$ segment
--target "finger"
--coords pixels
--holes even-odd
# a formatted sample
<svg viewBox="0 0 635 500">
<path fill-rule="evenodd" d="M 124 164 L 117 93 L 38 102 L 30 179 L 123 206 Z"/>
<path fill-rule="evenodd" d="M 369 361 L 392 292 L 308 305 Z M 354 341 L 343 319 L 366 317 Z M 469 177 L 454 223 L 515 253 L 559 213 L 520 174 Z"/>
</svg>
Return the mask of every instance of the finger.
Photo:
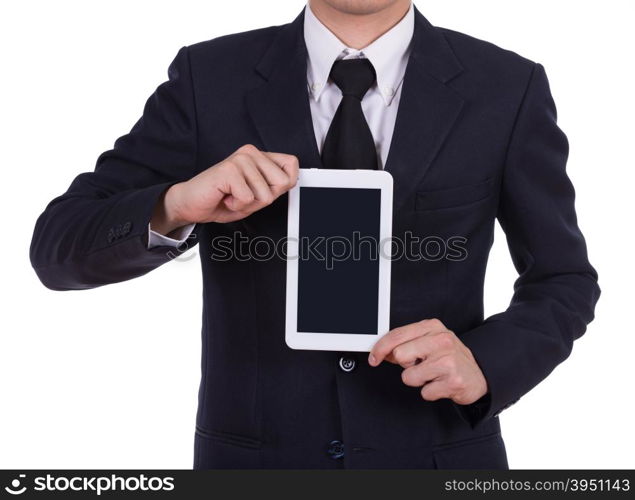
<svg viewBox="0 0 635 500">
<path fill-rule="evenodd" d="M 276 195 L 279 195 L 286 191 L 292 187 L 291 180 L 287 172 L 283 169 L 268 156 L 265 154 L 260 154 L 255 158 L 258 168 Z"/>
<path fill-rule="evenodd" d="M 393 350 L 398 345 L 411 340 L 422 335 L 417 323 L 413 323 L 400 327 L 394 329 L 390 331 L 383 336 L 375 343 L 370 352 L 368 361 L 371 366 L 376 366 L 382 362 Z"/>
<path fill-rule="evenodd" d="M 243 210 L 253 202 L 255 198 L 254 194 L 248 185 L 245 179 L 242 175 L 236 174 L 229 179 L 229 195 L 222 200 L 227 208 L 232 211 L 239 211 Z"/>
<path fill-rule="evenodd" d="M 384 360 L 393 350 L 398 345 L 411 340 L 417 337 L 429 334 L 431 332 L 445 330 L 443 323 L 437 319 L 427 319 L 419 322 L 410 324 L 396 328 L 390 331 L 381 338 L 378 341 L 373 347 L 369 355 L 369 365 L 376 366 Z"/>
<path fill-rule="evenodd" d="M 290 186 L 293 187 L 296 183 L 298 178 L 299 168 L 299 162 L 297 157 L 293 155 L 283 153 L 269 152 L 263 152 L 267 156 L 286 172 L 290 180 Z"/>
<path fill-rule="evenodd" d="M 255 196 L 255 200 L 259 202 L 262 205 L 269 205 L 274 199 L 274 195 L 268 183 L 256 165 L 253 161 L 241 163 L 241 172 Z"/>
<path fill-rule="evenodd" d="M 431 332 L 448 330 L 444 323 L 440 320 L 436 318 L 428 318 L 430 319 L 425 319 L 419 322 L 419 323 L 423 329 L 431 331 Z"/>
<path fill-rule="evenodd" d="M 435 352 L 436 344 L 432 335 L 422 335 L 410 341 L 397 345 L 393 350 L 386 358 L 386 360 L 400 365 L 405 368 L 415 365 L 418 361 L 423 360 Z"/>
<path fill-rule="evenodd" d="M 429 401 L 435 401 L 444 398 L 449 398 L 450 394 L 447 384 L 443 378 L 440 378 L 425 384 L 422 388 L 420 392 L 423 399 Z"/>
<path fill-rule="evenodd" d="M 422 362 L 411 367 L 404 369 L 402 373 L 402 380 L 405 385 L 413 387 L 421 387 L 425 384 L 433 381 L 444 374 L 443 369 L 437 363 L 431 362 Z"/>
<path fill-rule="evenodd" d="M 439 331 L 431 331 L 426 334 L 411 341 L 401 344 L 394 348 L 392 353 L 388 356 L 392 358 L 391 362 L 399 364 L 405 368 L 413 365 L 419 360 L 425 360 L 429 358 L 438 358 L 445 354 L 452 352 L 455 348 L 455 336 L 452 331 L 444 330 Z"/>
</svg>

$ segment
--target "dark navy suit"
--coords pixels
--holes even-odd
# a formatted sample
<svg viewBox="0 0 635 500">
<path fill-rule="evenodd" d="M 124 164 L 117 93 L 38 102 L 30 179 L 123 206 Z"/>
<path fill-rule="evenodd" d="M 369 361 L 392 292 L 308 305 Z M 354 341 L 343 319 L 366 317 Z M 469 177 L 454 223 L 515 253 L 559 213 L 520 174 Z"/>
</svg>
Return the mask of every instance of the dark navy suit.
<svg viewBox="0 0 635 500">
<path fill-rule="evenodd" d="M 512 52 L 459 33 L 434 27 L 417 10 L 412 51 L 406 70 L 393 139 L 385 168 L 394 178 L 394 236 L 465 237 L 467 258 L 392 262 L 391 328 L 427 318 L 439 318 L 471 349 L 488 382 L 490 393 L 472 405 L 460 406 L 449 400 L 423 401 L 418 390 L 402 384 L 400 367 L 386 363 L 371 369 L 363 354 L 290 350 L 284 342 L 285 261 L 220 261 L 209 259 L 211 238 L 222 235 L 285 237 L 287 195 L 243 220 L 229 224 L 198 224 L 194 233 L 201 250 L 204 293 L 202 337 L 202 378 L 199 391 L 194 468 L 456 468 L 504 468 L 508 466 L 497 414 L 541 381 L 570 354 L 573 341 L 585 332 L 600 292 L 574 212 L 574 190 L 566 174 L 568 141 L 556 123 L 556 112 L 543 67 Z M 306 51 L 301 13 L 292 23 L 222 37 L 181 48 L 169 69 L 169 79 L 149 98 L 139 122 L 98 158 L 95 171 L 77 176 L 66 193 L 52 201 L 36 223 L 30 260 L 43 283 L 52 290 L 85 289 L 139 277 L 179 254 L 164 247 L 146 249 L 148 222 L 157 199 L 171 184 L 182 181 L 220 161 L 248 142 L 266 150 L 298 155 L 300 167 L 321 167 L 312 127 L 306 76 Z M 501 222 L 518 275 L 509 309 L 484 320 L 483 281 L 496 218 Z"/>
</svg>

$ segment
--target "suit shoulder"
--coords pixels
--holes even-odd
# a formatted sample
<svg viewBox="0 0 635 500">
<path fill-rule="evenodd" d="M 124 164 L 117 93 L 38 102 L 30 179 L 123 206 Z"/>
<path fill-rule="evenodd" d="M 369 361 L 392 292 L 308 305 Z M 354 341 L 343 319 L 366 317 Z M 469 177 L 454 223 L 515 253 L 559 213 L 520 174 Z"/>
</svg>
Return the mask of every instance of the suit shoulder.
<svg viewBox="0 0 635 500">
<path fill-rule="evenodd" d="M 188 46 L 190 54 L 194 57 L 217 57 L 222 56 L 233 57 L 248 58 L 250 54 L 261 54 L 270 44 L 278 33 L 285 25 L 275 25 L 241 32 L 224 35 L 192 44 Z"/>
<path fill-rule="evenodd" d="M 229 80 L 234 84 L 238 81 L 247 77 L 253 73 L 253 68 L 263 56 L 285 25 L 277 25 L 241 32 L 229 34 L 189 45 L 188 50 L 194 77 L 203 81 L 216 76 L 221 69 L 226 76 L 230 76 Z"/>
<path fill-rule="evenodd" d="M 511 50 L 503 48 L 491 42 L 480 39 L 470 35 L 446 28 L 437 28 L 442 34 L 464 67 L 475 69 L 482 68 L 494 73 L 512 71 L 514 72 L 531 73 L 537 63 Z"/>
</svg>

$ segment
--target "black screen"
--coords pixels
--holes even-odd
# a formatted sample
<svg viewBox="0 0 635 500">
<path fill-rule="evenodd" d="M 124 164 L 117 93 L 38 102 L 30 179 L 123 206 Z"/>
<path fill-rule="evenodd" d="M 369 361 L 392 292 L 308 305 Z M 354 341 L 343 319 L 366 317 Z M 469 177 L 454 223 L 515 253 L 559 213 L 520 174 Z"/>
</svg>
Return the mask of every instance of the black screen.
<svg viewBox="0 0 635 500">
<path fill-rule="evenodd" d="M 379 242 L 381 189 L 300 187 L 300 196 L 298 278 L 298 332 L 377 334 L 379 261 L 378 256 Z"/>
</svg>

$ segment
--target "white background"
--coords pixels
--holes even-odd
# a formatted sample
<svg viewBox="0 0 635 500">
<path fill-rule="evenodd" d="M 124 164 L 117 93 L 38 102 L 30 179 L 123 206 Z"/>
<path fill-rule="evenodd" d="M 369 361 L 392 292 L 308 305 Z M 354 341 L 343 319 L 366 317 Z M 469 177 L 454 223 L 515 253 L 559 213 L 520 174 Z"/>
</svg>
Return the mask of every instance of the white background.
<svg viewBox="0 0 635 500">
<path fill-rule="evenodd" d="M 83 292 L 51 292 L 39 283 L 27 260 L 33 222 L 50 199 L 63 192 L 77 173 L 92 170 L 97 156 L 128 130 L 140 115 L 146 99 L 166 77 L 167 66 L 181 46 L 228 33 L 292 21 L 302 8 L 303 0 L 272 1 L 112 0 L 101 2 L 27 0 L 0 4 L 0 140 L 2 240 L 0 266 L 2 281 L 0 340 L 0 468 L 191 468 L 200 354 L 201 277 L 198 259 L 171 263 L 138 280 Z M 635 3 L 630 0 L 589 1 L 539 0 L 521 3 L 504 0 L 420 0 L 416 5 L 433 24 L 459 30 L 517 52 L 545 66 L 559 111 L 559 123 L 570 139 L 571 151 L 568 171 L 576 186 L 579 223 L 588 240 L 591 263 L 598 269 L 603 293 L 588 333 L 575 344 L 572 356 L 541 384 L 500 416 L 511 468 L 633 468 L 635 442 L 633 397 L 635 342 L 633 323 L 633 200 L 635 193 L 633 154 L 635 104 L 633 62 Z M 499 231 L 490 262 L 486 286 L 486 313 L 497 312 L 507 307 L 515 275 L 502 235 Z"/>
</svg>

